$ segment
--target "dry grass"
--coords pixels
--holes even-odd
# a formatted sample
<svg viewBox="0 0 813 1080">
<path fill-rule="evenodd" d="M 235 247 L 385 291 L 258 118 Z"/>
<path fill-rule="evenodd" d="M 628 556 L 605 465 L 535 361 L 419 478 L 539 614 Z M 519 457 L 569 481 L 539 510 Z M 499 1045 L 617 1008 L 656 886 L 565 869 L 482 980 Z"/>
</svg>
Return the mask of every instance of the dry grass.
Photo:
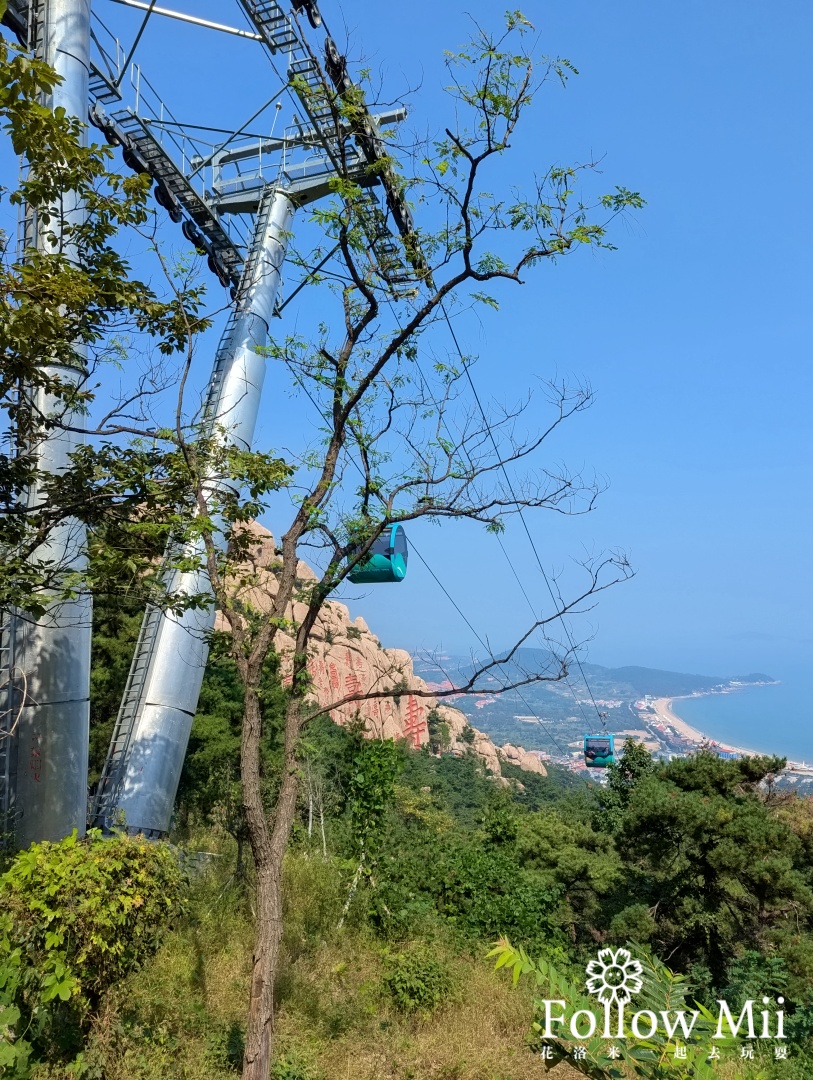
<svg viewBox="0 0 813 1080">
<path fill-rule="evenodd" d="M 454 999 L 429 1016 L 405 1016 L 394 1009 L 382 987 L 383 966 L 378 950 L 371 941 L 362 945 L 357 939 L 347 950 L 339 944 L 323 947 L 316 954 L 298 963 L 279 1014 L 277 1029 L 281 1054 L 292 1051 L 332 1080 L 537 1080 L 544 1077 L 562 1078 L 579 1075 L 565 1065 L 551 1071 L 525 1044 L 532 1020 L 532 999 L 530 993 L 491 971 L 488 965 L 475 958 L 468 960 L 445 955 L 457 988 Z"/>
</svg>

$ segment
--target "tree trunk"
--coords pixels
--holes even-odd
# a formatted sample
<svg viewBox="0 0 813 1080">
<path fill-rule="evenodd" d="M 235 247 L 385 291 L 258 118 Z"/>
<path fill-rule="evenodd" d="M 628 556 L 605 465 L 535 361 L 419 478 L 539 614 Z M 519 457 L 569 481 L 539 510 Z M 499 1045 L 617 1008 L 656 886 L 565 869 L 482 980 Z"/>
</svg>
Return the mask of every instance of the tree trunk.
<svg viewBox="0 0 813 1080">
<path fill-rule="evenodd" d="M 298 702 L 289 703 L 286 718 L 285 755 L 281 785 L 275 809 L 273 829 L 269 829 L 261 799 L 260 756 L 261 715 L 256 690 L 246 688 L 241 763 L 244 808 L 248 834 L 256 868 L 256 926 L 242 1080 L 269 1080 L 274 1044 L 274 986 L 277 975 L 283 928 L 282 887 L 282 867 L 295 815 L 299 780 L 299 772 L 295 754 L 299 723 Z"/>
</svg>

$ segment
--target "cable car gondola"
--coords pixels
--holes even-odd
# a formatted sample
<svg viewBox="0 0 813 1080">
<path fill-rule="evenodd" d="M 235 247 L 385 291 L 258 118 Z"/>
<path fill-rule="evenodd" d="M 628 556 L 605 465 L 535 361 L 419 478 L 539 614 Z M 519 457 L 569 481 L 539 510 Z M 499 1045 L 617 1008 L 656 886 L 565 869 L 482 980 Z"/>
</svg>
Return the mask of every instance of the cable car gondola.
<svg viewBox="0 0 813 1080">
<path fill-rule="evenodd" d="M 584 735 L 584 751 L 585 765 L 590 768 L 604 768 L 615 763 L 614 734 L 604 734 Z"/>
<path fill-rule="evenodd" d="M 400 582 L 404 580 L 407 571 L 408 553 L 406 534 L 401 524 L 392 524 L 374 541 L 365 557 L 352 569 L 348 575 L 350 581 L 357 584 Z"/>
</svg>

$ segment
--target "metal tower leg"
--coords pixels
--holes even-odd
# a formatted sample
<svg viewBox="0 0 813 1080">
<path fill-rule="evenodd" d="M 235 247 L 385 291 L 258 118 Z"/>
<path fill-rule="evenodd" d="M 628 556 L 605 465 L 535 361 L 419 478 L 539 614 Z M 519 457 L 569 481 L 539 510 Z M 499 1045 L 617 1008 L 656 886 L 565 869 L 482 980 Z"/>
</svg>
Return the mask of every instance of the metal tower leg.
<svg viewBox="0 0 813 1080">
<path fill-rule="evenodd" d="M 0 615 L 0 850 L 13 840 L 14 808 L 16 793 L 16 757 L 17 743 L 13 738 L 17 723 L 20 702 L 15 685 L 16 673 L 14 655 L 14 616 L 9 610 L 1 610 Z"/>
<path fill-rule="evenodd" d="M 93 825 L 108 827 L 120 812 L 128 830 L 158 836 L 167 833 L 206 664 L 215 611 L 213 605 L 207 610 L 191 610 L 178 617 L 150 608 L 145 616 L 108 756 L 92 811 Z M 269 189 L 264 196 L 257 215 L 254 237 L 244 271 L 236 310 L 222 338 L 210 382 L 205 415 L 228 442 L 251 448 L 265 372 L 265 358 L 257 351 L 266 344 L 295 206 L 282 190 Z M 170 582 L 172 590 L 198 594 L 209 590 L 207 574 L 176 574 Z M 202 547 L 189 553 L 202 555 Z"/>
<path fill-rule="evenodd" d="M 91 624 L 91 599 L 86 593 L 72 602 L 53 605 L 44 617 L 34 623 L 17 613 L 14 622 L 15 663 L 25 674 L 27 689 L 14 738 L 14 755 L 17 761 L 14 824 L 16 846 L 25 847 L 34 841 L 60 839 L 76 828 L 82 835 L 86 822 Z M 63 108 L 67 115 L 85 120 L 87 110 L 90 39 L 90 0 L 37 0 L 29 5 L 30 36 L 38 51 L 63 77 L 47 102 L 52 109 Z M 82 570 L 85 563 L 85 530 L 76 520 L 67 520 L 54 530 L 37 555 L 53 562 L 58 574 Z M 80 444 L 82 438 L 57 425 L 21 451 L 35 456 L 42 471 L 56 474 L 69 465 L 69 456 Z M 84 377 L 79 355 L 76 368 L 56 367 L 43 360 L 43 373 L 76 384 Z M 64 406 L 52 396 L 38 390 L 32 403 L 42 415 L 65 415 Z M 62 203 L 66 221 L 81 221 L 82 210 L 77 197 L 67 192 Z M 49 228 L 59 235 L 60 222 L 53 218 Z M 62 247 L 70 258 L 70 245 Z"/>
</svg>

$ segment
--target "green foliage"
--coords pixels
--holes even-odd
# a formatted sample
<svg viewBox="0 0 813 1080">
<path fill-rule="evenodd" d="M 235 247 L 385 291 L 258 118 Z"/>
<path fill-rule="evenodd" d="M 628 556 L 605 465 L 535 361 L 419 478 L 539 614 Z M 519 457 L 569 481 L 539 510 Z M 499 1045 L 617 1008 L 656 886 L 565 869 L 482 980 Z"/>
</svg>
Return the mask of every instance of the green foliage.
<svg viewBox="0 0 813 1080">
<path fill-rule="evenodd" d="M 516 857 L 518 865 L 536 873 L 538 881 L 560 897 L 559 919 L 573 941 L 591 940 L 591 929 L 602 924 L 602 901 L 622 880 L 622 864 L 609 837 L 585 822 L 558 812 L 552 807 L 521 818 L 517 840 Z"/>
<path fill-rule="evenodd" d="M 435 759 L 425 750 L 419 753 L 406 755 L 401 776 L 402 782 L 417 792 L 425 787 L 430 788 L 434 805 L 451 813 L 459 826 L 466 830 L 478 828 L 494 793 L 494 783 L 488 777 L 478 760 L 471 755 L 464 758 L 446 757 Z"/>
<path fill-rule="evenodd" d="M 451 743 L 451 738 L 449 726 L 441 718 L 437 710 L 433 709 L 428 713 L 427 722 L 429 741 L 429 746 L 433 753 L 439 754 L 447 750 Z"/>
<path fill-rule="evenodd" d="M 165 357 L 186 349 L 191 337 L 210 325 L 200 312 L 204 292 L 192 281 L 177 279 L 164 300 L 135 276 L 115 244 L 117 232 L 146 224 L 150 181 L 146 175 L 122 177 L 108 169 L 114 151 L 106 145 L 83 146 L 83 121 L 49 109 L 41 102 L 60 80 L 52 69 L 0 37 L 0 121 L 15 153 L 26 157 L 28 168 L 8 200 L 36 216 L 38 228 L 49 244 L 27 250 L 22 260 L 14 258 L 14 245 L 0 243 L 0 409 L 23 441 L 34 444 L 54 423 L 30 407 L 31 395 L 17 395 L 14 388 L 21 384 L 48 394 L 56 412 L 63 407 L 86 413 L 95 393 L 93 379 L 74 380 L 76 370 L 120 363 L 123 346 L 110 338 L 112 332 L 150 335 Z M 123 516 L 143 540 L 167 514 L 153 515 L 143 486 L 131 481 L 125 494 L 115 484 L 116 470 L 111 468 L 109 491 L 99 474 L 105 451 L 87 448 L 59 475 L 40 470 L 36 455 L 0 453 L 0 493 L 4 504 L 15 503 L 22 492 L 36 484 L 39 496 L 36 507 L 4 516 L 3 558 L 0 564 L 0 604 L 41 616 L 47 598 L 76 595 L 86 575 L 53 563 L 41 545 L 66 514 L 78 515 L 96 530 L 91 546 Z M 121 589 L 136 576 L 136 549 L 144 572 L 156 577 L 141 544 L 107 558 L 108 578 Z"/>
<path fill-rule="evenodd" d="M 298 1060 L 295 1056 L 285 1055 L 273 1064 L 271 1074 L 271 1080 L 318 1080 L 318 1073 L 305 1063 Z"/>
<path fill-rule="evenodd" d="M 765 995 L 775 997 L 787 995 L 788 991 L 789 975 L 785 958 L 775 955 L 767 955 L 754 949 L 749 949 L 741 955 L 734 958 L 727 970 L 727 984 L 721 991 L 721 996 L 739 1009 L 748 998 L 756 1000 Z"/>
<path fill-rule="evenodd" d="M 394 825 L 387 832 L 377 867 L 374 889 L 369 890 L 366 900 L 371 921 L 382 934 L 395 939 L 408 937 L 420 926 L 427 933 L 442 931 L 455 935 L 460 940 L 488 940 L 508 927 L 516 939 L 530 943 L 559 939 L 555 917 L 560 892 L 539 882 L 535 875 L 521 870 L 506 848 L 485 847 L 474 838 L 445 834 L 440 838 L 420 821 L 405 829 Z"/>
<path fill-rule="evenodd" d="M 463 729 L 460 736 L 461 741 L 471 746 L 474 744 L 475 738 L 475 733 L 474 729 L 470 724 L 466 724 Z"/>
<path fill-rule="evenodd" d="M 643 779 L 653 771 L 654 765 L 651 755 L 643 744 L 636 739 L 628 738 L 618 759 L 607 768 L 608 784 L 598 795 L 598 808 L 595 819 L 597 827 L 611 832 L 619 827 L 634 790 Z"/>
<path fill-rule="evenodd" d="M 22 992 L 23 977 L 21 951 L 10 939 L 7 922 L 0 917 L 0 1076 L 8 1077 L 12 1080 L 24 1080 L 28 1075 L 28 1063 L 32 1048 L 26 1036 L 27 1032 L 17 1001 Z"/>
<path fill-rule="evenodd" d="M 50 1039 L 68 1050 L 75 1044 L 79 1031 L 105 992 L 156 949 L 169 922 L 184 912 L 183 879 L 176 855 L 167 845 L 119 835 L 104 841 L 97 832 L 80 842 L 74 834 L 59 843 L 42 843 L 18 854 L 0 880 L 0 975 L 6 995 L 10 989 L 23 1028 L 32 1040 Z"/>
<path fill-rule="evenodd" d="M 392 740 L 369 739 L 365 737 L 363 723 L 359 723 L 351 732 L 352 767 L 350 772 L 348 788 L 348 801 L 351 813 L 351 831 L 355 846 L 365 864 L 375 857 L 379 847 L 386 811 L 392 802 L 395 791 L 395 780 L 401 766 L 402 754 Z"/>
<path fill-rule="evenodd" d="M 616 839 L 620 853 L 628 868 L 618 898 L 618 912 L 640 903 L 658 912 L 649 941 L 658 952 L 675 957 L 684 967 L 693 962 L 707 966 L 717 986 L 724 985 L 727 966 L 749 943 L 765 945 L 768 928 L 781 926 L 796 911 L 813 912 L 813 891 L 801 863 L 802 843 L 759 796 L 757 784 L 778 767 L 775 759 L 724 761 L 707 752 L 655 769 L 634 787 Z"/>
<path fill-rule="evenodd" d="M 405 1012 L 432 1012 L 448 999 L 453 989 L 453 981 L 448 969 L 436 953 L 425 947 L 421 947 L 385 955 L 386 970 L 382 982 L 399 1010 Z"/>
<path fill-rule="evenodd" d="M 341 910 L 343 876 L 338 861 L 304 855 L 286 861 L 284 869 L 284 943 L 288 954 L 293 960 L 303 954 L 317 950 L 327 935 L 336 927 Z"/>
<path fill-rule="evenodd" d="M 226 634 L 214 634 L 196 714 L 193 723 L 178 796 L 188 813 L 198 813 L 203 819 L 226 795 L 228 785 L 239 780 L 240 731 L 243 713 L 243 690 L 234 662 L 229 655 L 230 643 Z"/>
<path fill-rule="evenodd" d="M 487 843 L 494 846 L 513 845 L 517 838 L 519 823 L 510 798 L 503 792 L 495 792 L 487 807 L 483 818 L 482 827 L 483 834 Z"/>
<path fill-rule="evenodd" d="M 546 765 L 546 775 L 526 772 L 517 766 L 502 761 L 501 773 L 507 779 L 517 782 L 512 799 L 518 807 L 531 812 L 556 804 L 558 810 L 564 815 L 586 821 L 590 820 L 595 806 L 595 785 L 585 785 L 583 779 L 566 769 L 550 764 Z"/>
</svg>

